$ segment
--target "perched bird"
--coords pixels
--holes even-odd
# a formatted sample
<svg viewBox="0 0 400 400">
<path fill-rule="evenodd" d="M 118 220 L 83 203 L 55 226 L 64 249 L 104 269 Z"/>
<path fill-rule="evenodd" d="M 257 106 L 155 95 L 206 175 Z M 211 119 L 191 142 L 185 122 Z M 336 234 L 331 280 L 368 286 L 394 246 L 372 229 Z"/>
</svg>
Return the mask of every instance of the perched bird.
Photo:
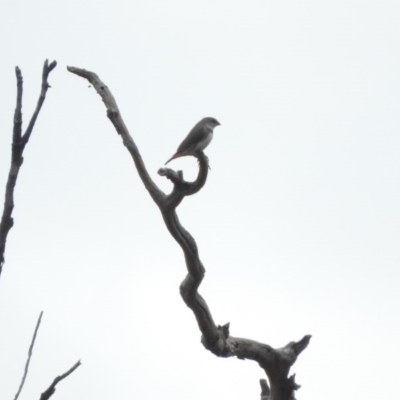
<svg viewBox="0 0 400 400">
<path fill-rule="evenodd" d="M 210 117 L 206 117 L 199 121 L 192 129 L 187 136 L 183 141 L 178 148 L 176 153 L 165 163 L 165 165 L 175 158 L 191 155 L 200 150 L 204 150 L 208 146 L 211 141 L 213 137 L 213 132 L 214 128 L 221 124 L 214 118 Z"/>
</svg>

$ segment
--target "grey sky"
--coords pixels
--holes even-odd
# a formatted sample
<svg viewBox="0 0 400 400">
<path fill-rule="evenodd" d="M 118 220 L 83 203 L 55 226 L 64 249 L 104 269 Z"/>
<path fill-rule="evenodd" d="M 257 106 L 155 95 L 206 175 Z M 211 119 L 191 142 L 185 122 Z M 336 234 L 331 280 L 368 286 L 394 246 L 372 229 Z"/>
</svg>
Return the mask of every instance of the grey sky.
<svg viewBox="0 0 400 400">
<path fill-rule="evenodd" d="M 399 3 L 395 1 L 98 1 L 3 1 L 0 16 L 2 44 L 0 112 L 0 194 L 2 199 L 10 160 L 10 144 L 16 91 L 14 65 L 20 65 L 24 78 L 24 122 L 28 120 L 38 97 L 42 64 L 45 58 L 59 62 L 50 77 L 51 89 L 25 154 L 25 159 L 16 193 L 15 226 L 10 232 L 3 275 L 0 282 L 0 398 L 12 399 L 17 389 L 35 322 L 41 310 L 45 310 L 27 383 L 20 399 L 37 398 L 53 379 L 81 358 L 83 365 L 57 389 L 56 399 L 193 399 L 258 399 L 263 372 L 254 362 L 219 359 L 203 349 L 195 320 L 179 296 L 179 285 L 186 273 L 182 252 L 166 230 L 158 210 L 140 182 L 128 153 L 105 115 L 104 105 L 87 82 L 66 72 L 67 64 L 93 70 L 107 83 L 154 179 L 167 192 L 172 186 L 155 174 L 198 120 L 211 115 L 221 122 L 207 151 L 212 169 L 205 188 L 178 207 L 179 218 L 197 241 L 207 273 L 200 290 L 219 325 L 231 321 L 231 335 L 251 338 L 278 347 L 312 333 L 313 340 L 292 369 L 301 385 L 297 400 L 336 400 L 339 392 L 347 399 L 393 398 L 397 392 L 400 325 L 399 306 L 400 166 L 399 147 L 400 107 Z M 171 162 L 171 168 L 183 169 L 187 179 L 196 177 L 196 160 L 190 157 Z"/>
</svg>

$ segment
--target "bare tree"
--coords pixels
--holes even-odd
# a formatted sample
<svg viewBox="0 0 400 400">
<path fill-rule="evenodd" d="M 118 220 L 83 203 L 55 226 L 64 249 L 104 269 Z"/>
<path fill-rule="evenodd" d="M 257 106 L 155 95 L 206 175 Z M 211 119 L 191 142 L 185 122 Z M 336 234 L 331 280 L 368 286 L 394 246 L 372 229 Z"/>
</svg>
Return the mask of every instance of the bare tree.
<svg viewBox="0 0 400 400">
<path fill-rule="evenodd" d="M 0 277 L 5 260 L 4 256 L 6 247 L 7 236 L 14 223 L 12 216 L 14 205 L 14 192 L 19 172 L 23 162 L 23 153 L 32 133 L 36 121 L 46 97 L 47 90 L 51 87 L 48 82 L 49 73 L 57 66 L 56 60 L 49 64 L 47 59 L 43 65 L 41 90 L 37 105 L 24 134 L 22 134 L 22 108 L 23 86 L 23 79 L 21 71 L 18 66 L 15 69 L 17 81 L 17 99 L 14 120 L 12 142 L 11 164 L 6 187 L 4 207 L 2 217 L 0 224 Z M 39 316 L 29 348 L 22 378 L 18 389 L 15 395 L 14 400 L 18 399 L 26 381 L 35 343 L 43 314 L 43 310 Z M 63 374 L 55 378 L 47 390 L 41 394 L 40 400 L 48 400 L 56 390 L 55 388 L 58 383 L 72 373 L 81 364 L 79 360 L 73 367 Z"/>
<path fill-rule="evenodd" d="M 193 311 L 202 335 L 202 345 L 218 357 L 234 357 L 256 361 L 265 372 L 269 380 L 270 386 L 270 393 L 266 392 L 266 381 L 263 387 L 262 398 L 273 400 L 294 400 L 294 390 L 300 388 L 295 382 L 295 375 L 288 377 L 290 368 L 295 362 L 298 355 L 308 346 L 311 336 L 307 335 L 297 342 L 291 342 L 277 350 L 266 344 L 247 339 L 230 336 L 229 323 L 221 326 L 216 324 L 213 319 L 207 303 L 199 293 L 198 289 L 204 277 L 205 269 L 199 257 L 198 249 L 195 240 L 179 221 L 176 209 L 185 197 L 197 193 L 206 183 L 209 167 L 207 157 L 200 151 L 194 155 L 199 163 L 199 172 L 197 178 L 194 182 L 186 182 L 181 171 L 176 172 L 168 168 L 163 168 L 158 171 L 159 175 L 164 176 L 173 183 L 173 191 L 168 195 L 161 191 L 153 181 L 147 171 L 140 153 L 123 120 L 115 100 L 111 92 L 95 73 L 75 67 L 66 67 L 70 72 L 88 80 L 93 86 L 101 97 L 107 109 L 107 115 L 114 126 L 132 157 L 139 175 L 148 192 L 161 211 L 163 218 L 168 230 L 183 250 L 188 273 L 180 286 L 180 293 L 187 306 Z"/>
</svg>

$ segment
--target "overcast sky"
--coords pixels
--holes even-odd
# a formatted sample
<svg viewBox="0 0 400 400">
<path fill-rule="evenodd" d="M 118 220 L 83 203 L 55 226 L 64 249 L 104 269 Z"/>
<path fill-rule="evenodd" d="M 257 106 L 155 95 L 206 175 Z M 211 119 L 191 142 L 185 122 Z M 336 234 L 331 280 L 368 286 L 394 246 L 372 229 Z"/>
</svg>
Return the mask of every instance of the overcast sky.
<svg viewBox="0 0 400 400">
<path fill-rule="evenodd" d="M 24 76 L 24 122 L 26 126 L 39 94 L 42 64 L 46 58 L 59 62 L 49 79 L 51 87 L 27 149 L 16 192 L 15 225 L 9 234 L 4 270 L 0 282 L 0 399 L 12 399 L 17 391 L 33 330 L 40 311 L 45 310 L 27 381 L 20 400 L 37 399 L 55 378 L 81 359 L 83 365 L 57 387 L 56 400 L 259 399 L 259 379 L 265 376 L 255 362 L 217 358 L 202 347 L 195 318 L 179 296 L 179 286 L 186 273 L 182 252 L 166 230 L 160 214 L 139 179 L 129 155 L 108 119 L 102 101 L 86 81 L 67 72 L 67 64 L 95 71 L 113 92 L 127 125 L 156 183 L 168 193 L 172 184 L 156 174 L 195 123 L 206 115 L 222 122 L 206 152 L 212 168 L 205 188 L 179 205 L 178 213 L 183 225 L 195 237 L 207 272 L 200 290 L 218 324 L 231 323 L 231 333 L 279 347 L 310 333 L 313 338 L 292 369 L 300 386 L 297 400 L 376 399 L 394 398 L 398 392 L 400 338 L 400 210 L 400 116 L 400 2 L 392 0 L 262 1 L 75 0 L 53 1 L 3 0 L 0 12 L 1 61 L 0 66 L 0 194 L 2 199 L 10 162 L 10 147 L 16 91 L 14 68 L 18 64 Z M 197 173 L 196 159 L 188 157 L 170 163 L 192 180 Z"/>
</svg>

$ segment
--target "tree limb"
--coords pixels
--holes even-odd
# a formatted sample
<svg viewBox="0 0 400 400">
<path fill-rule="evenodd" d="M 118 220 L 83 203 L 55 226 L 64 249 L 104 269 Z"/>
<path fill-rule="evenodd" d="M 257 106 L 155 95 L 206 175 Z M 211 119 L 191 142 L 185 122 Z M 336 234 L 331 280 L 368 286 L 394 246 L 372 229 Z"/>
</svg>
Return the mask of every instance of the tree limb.
<svg viewBox="0 0 400 400">
<path fill-rule="evenodd" d="M 181 224 L 176 213 L 176 207 L 180 204 L 184 197 L 198 192 L 205 185 L 208 174 L 208 159 L 201 151 L 193 155 L 199 160 L 199 171 L 197 179 L 193 182 L 186 182 L 181 171 L 176 172 L 168 168 L 163 168 L 158 171 L 159 175 L 164 176 L 172 182 L 174 186 L 170 194 L 166 195 L 157 187 L 148 174 L 138 150 L 123 121 L 114 98 L 108 88 L 95 73 L 86 70 L 68 66 L 69 71 L 88 80 L 93 86 L 101 97 L 107 109 L 107 114 L 132 156 L 141 179 L 153 199 L 159 207 L 168 230 L 183 250 L 188 272 L 180 287 L 181 296 L 188 307 L 193 311 L 202 335 L 202 345 L 214 354 L 220 357 L 234 357 L 256 361 L 268 376 L 271 388 L 269 400 L 292 400 L 294 391 L 299 387 L 294 380 L 294 375 L 288 378 L 290 368 L 296 360 L 298 355 L 306 348 L 312 336 L 307 335 L 297 342 L 292 342 L 280 349 L 275 349 L 268 345 L 248 339 L 238 338 L 230 336 L 229 323 L 222 326 L 216 325 L 206 302 L 197 291 L 204 277 L 205 269 L 200 259 L 198 250 L 195 240 Z"/>
<path fill-rule="evenodd" d="M 25 382 L 28 372 L 29 366 L 33 351 L 33 349 L 35 342 L 37 334 L 41 321 L 43 313 L 43 311 L 42 311 L 39 316 L 34 332 L 31 343 L 29 348 L 28 355 L 26 362 L 23 376 L 20 385 L 16 394 L 13 400 L 17 400 L 21 392 Z"/>
<path fill-rule="evenodd" d="M 40 399 L 41 400 L 47 400 L 54 394 L 56 390 L 56 386 L 59 382 L 67 377 L 78 368 L 81 364 L 80 359 L 76 364 L 63 374 L 55 378 L 50 386 L 41 394 Z"/>
<path fill-rule="evenodd" d="M 7 236 L 14 223 L 12 216 L 14 205 L 14 191 L 20 168 L 23 162 L 23 152 L 25 147 L 29 140 L 35 123 L 45 99 L 48 88 L 50 87 L 48 83 L 48 77 L 50 73 L 57 65 L 56 60 L 49 64 L 47 59 L 43 66 L 41 90 L 37 105 L 26 130 L 22 136 L 22 106 L 23 80 L 21 71 L 17 66 L 15 69 L 17 81 L 17 96 L 16 107 L 14 115 L 14 123 L 12 141 L 12 151 L 11 164 L 6 187 L 4 206 L 3 212 L 0 224 L 0 277 L 5 260 L 4 256 Z"/>
<path fill-rule="evenodd" d="M 92 85 L 101 97 L 107 109 L 107 115 L 110 120 L 119 134 L 132 157 L 139 175 L 154 201 L 158 204 L 162 201 L 165 195 L 155 184 L 148 173 L 138 149 L 127 128 L 123 120 L 116 102 L 112 94 L 108 88 L 99 78 L 95 73 L 86 70 L 73 67 L 67 67 L 68 71 L 88 80 Z"/>
</svg>

